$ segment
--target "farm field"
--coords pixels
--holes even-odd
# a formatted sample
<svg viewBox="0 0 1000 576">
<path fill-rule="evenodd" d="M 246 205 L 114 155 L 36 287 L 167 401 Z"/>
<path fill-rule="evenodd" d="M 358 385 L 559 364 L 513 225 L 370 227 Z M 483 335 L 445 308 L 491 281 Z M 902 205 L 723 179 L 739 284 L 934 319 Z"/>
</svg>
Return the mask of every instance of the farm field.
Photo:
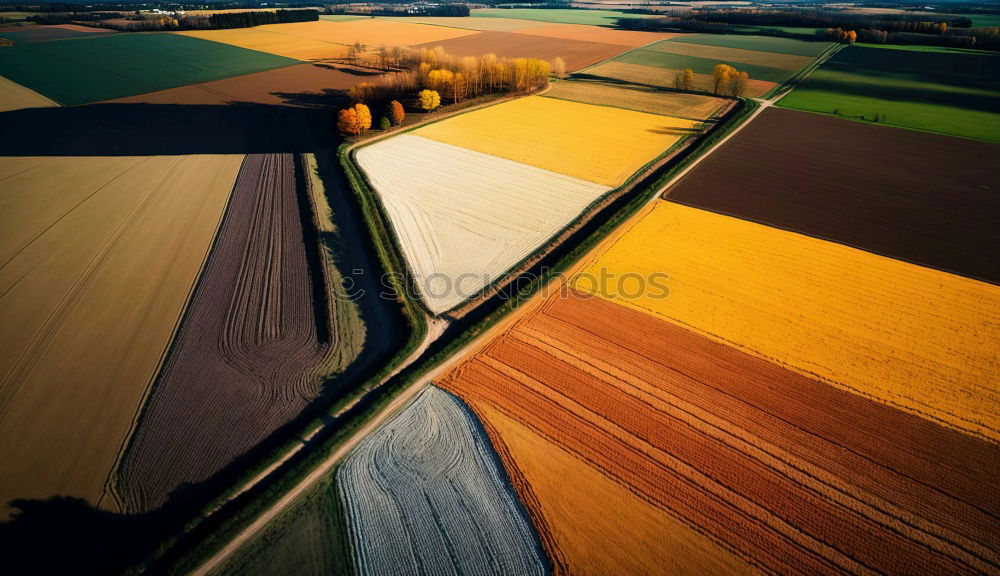
<svg viewBox="0 0 1000 576">
<path fill-rule="evenodd" d="M 877 114 L 879 123 L 895 126 L 996 142 L 1000 141 L 1000 56 L 989 52 L 942 48 L 856 45 L 842 50 L 812 74 L 778 103 L 783 107 L 837 115 L 854 120 L 871 121 Z"/>
<path fill-rule="evenodd" d="M 587 69 L 576 76 L 582 78 L 633 84 L 643 87 L 674 88 L 674 73 L 679 70 L 665 70 L 654 66 L 617 61 L 610 61 Z M 777 86 L 777 83 L 750 78 L 747 82 L 746 90 L 744 95 L 748 97 L 762 97 Z M 693 87 L 697 90 L 711 92 L 713 85 L 713 80 L 710 74 L 695 74 Z"/>
<path fill-rule="evenodd" d="M 4 320 L 0 324 L 0 454 L 5 463 L 0 472 L 0 516 L 6 517 L 10 500 L 17 498 L 79 497 L 94 505 L 111 506 L 102 498 L 109 473 L 164 356 L 215 235 L 241 161 L 241 156 L 168 156 L 162 157 L 0 157 L 0 179 L 3 183 L 0 216 L 0 307 Z"/>
<path fill-rule="evenodd" d="M 728 100 L 705 95 L 663 91 L 636 87 L 625 87 L 594 81 L 559 80 L 542 96 L 585 103 L 610 106 L 642 112 L 695 120 L 706 120 L 714 117 L 726 107 Z"/>
<path fill-rule="evenodd" d="M 65 25 L 56 25 L 34 26 L 19 28 L 8 28 L 0 29 L 0 37 L 9 39 L 17 43 L 30 43 L 81 37 L 91 37 L 97 35 L 113 33 L 110 29 L 94 28 L 67 24 Z"/>
<path fill-rule="evenodd" d="M 286 66 L 297 63 L 290 59 L 169 33 L 112 34 L 20 45 L 0 49 L 0 75 L 25 86 L 63 105 L 75 105 L 107 100 Z"/>
<path fill-rule="evenodd" d="M 549 26 L 546 22 L 508 18 L 493 17 L 487 18 L 461 17 L 377 17 L 380 19 L 408 23 L 434 25 L 480 31 L 488 31 L 505 32 Z"/>
<path fill-rule="evenodd" d="M 571 291 L 567 298 L 557 294 L 437 382 L 469 403 L 500 447 L 499 452 L 532 516 L 545 519 L 542 539 L 573 572 L 607 573 L 608 554 L 591 549 L 574 513 L 559 512 L 554 506 L 577 493 L 577 509 L 598 508 L 606 517 L 624 519 L 610 524 L 599 537 L 605 548 L 626 547 L 611 573 L 639 573 L 646 553 L 630 553 L 634 533 L 645 534 L 626 500 L 611 499 L 602 491 L 561 493 L 572 470 L 587 467 L 647 502 L 646 513 L 678 534 L 662 542 L 690 550 L 679 558 L 694 573 L 748 571 L 740 560 L 767 572 L 788 573 L 896 572 L 949 573 L 988 570 L 996 563 L 997 479 L 989 472 L 1000 463 L 999 447 L 886 405 L 821 383 L 637 310 Z"/>
<path fill-rule="evenodd" d="M 520 34 L 535 35 L 558 39 L 577 40 L 613 44 L 630 48 L 635 48 L 680 35 L 666 33 L 622 30 L 586 25 L 564 24 L 557 24 L 543 27 L 534 27 L 517 30 Z"/>
<path fill-rule="evenodd" d="M 445 312 L 477 294 L 527 257 L 572 220 L 609 187 L 421 137 L 418 132 L 400 135 L 362 148 L 356 153 L 358 163 L 381 200 L 425 302 L 434 314 Z"/>
<path fill-rule="evenodd" d="M 534 522 L 544 534 L 546 548 L 558 574 L 671 573 L 756 574 L 754 570 L 739 558 L 703 535 L 632 492 L 594 467 L 488 403 L 484 402 L 475 406 L 488 428 L 491 440 L 502 454 L 523 501 L 531 503 Z"/>
<path fill-rule="evenodd" d="M 301 60 L 338 58 L 346 55 L 348 46 L 358 42 L 371 46 L 383 45 L 394 46 L 413 45 L 434 42 L 475 34 L 475 31 L 377 19 L 366 19 L 334 22 L 326 20 L 306 22 L 266 25 L 249 28 L 224 30 L 185 31 L 176 33 Z"/>
<path fill-rule="evenodd" d="M 706 46 L 732 48 L 746 50 L 813 57 L 817 57 L 834 45 L 830 42 L 822 41 L 808 41 L 768 36 L 737 35 L 725 34 L 692 34 L 678 36 L 674 41 L 692 43 Z"/>
<path fill-rule="evenodd" d="M 657 69 L 672 81 L 674 72 L 690 68 L 698 75 L 711 77 L 715 65 L 722 64 L 730 64 L 742 71 L 747 72 L 752 79 L 775 83 L 781 83 L 794 75 L 794 71 L 755 64 L 741 63 L 721 58 L 698 57 L 686 54 L 677 54 L 662 50 L 648 48 L 635 50 L 617 57 L 614 61 L 652 67 Z M 811 59 L 805 57 L 807 63 Z"/>
<path fill-rule="evenodd" d="M 1000 253 L 1000 231 L 995 224 L 995 216 L 1000 210 L 1000 198 L 989 190 L 1000 174 L 993 160 L 1000 155 L 1000 145 L 880 126 L 865 125 L 831 117 L 775 108 L 768 110 L 704 162 L 667 195 L 671 201 L 833 241 L 894 258 L 1000 284 L 1000 262 L 982 255 Z"/>
<path fill-rule="evenodd" d="M 1000 439 L 1000 353 L 994 344 L 1000 336 L 1000 287 L 876 255 L 853 248 L 665 201 L 587 266 L 591 277 L 602 271 L 646 277 L 653 272 L 669 275 L 670 296 L 662 299 L 646 294 L 631 298 L 630 286 L 598 285 L 582 276 L 576 287 L 685 326 L 805 374 L 994 442 Z M 928 297 L 941 304 L 928 305 Z"/>
<path fill-rule="evenodd" d="M 688 136 L 698 133 L 700 122 L 536 96 L 530 96 L 457 116 L 421 128 L 413 133 L 421 136 L 613 187 L 620 186 L 634 173 Z"/>
<path fill-rule="evenodd" d="M 29 108 L 58 106 L 59 105 L 46 97 L 28 88 L 0 76 L 0 112 Z"/>
<path fill-rule="evenodd" d="M 211 477 L 295 417 L 323 392 L 323 375 L 344 366 L 330 366 L 337 327 L 330 324 L 335 311 L 327 311 L 319 271 L 310 271 L 312 257 L 307 252 L 317 249 L 302 227 L 308 220 L 301 207 L 292 154 L 255 154 L 247 156 L 237 178 L 230 206 L 202 278 L 117 472 L 116 487 L 122 509 L 131 513 L 158 509 L 184 483 L 197 484 Z"/>
<path fill-rule="evenodd" d="M 746 70 L 751 73 L 751 77 L 761 79 L 768 79 L 762 74 L 754 74 L 753 70 L 758 68 L 765 69 L 771 74 L 776 74 L 775 70 L 783 70 L 787 72 L 796 72 L 808 66 L 814 58 L 810 55 L 801 55 L 714 46 L 683 41 L 683 37 L 675 41 L 664 41 L 648 46 L 644 50 L 711 60 L 718 62 L 731 64 L 742 70 Z"/>
<path fill-rule="evenodd" d="M 496 17 L 540 21 L 554 23 L 613 26 L 618 18 L 638 18 L 643 16 L 616 11 L 606 10 L 543 9 L 485 9 L 472 9 L 471 16 L 475 18 L 492 18 Z"/>
<path fill-rule="evenodd" d="M 448 54 L 456 56 L 478 56 L 491 53 L 498 56 L 511 58 L 528 57 L 544 59 L 550 61 L 557 57 L 563 58 L 567 71 L 574 71 L 612 57 L 623 52 L 626 48 L 613 44 L 575 40 L 557 39 L 506 32 L 481 32 L 470 36 L 447 40 L 429 42 L 418 47 L 432 49 L 440 45 Z"/>
<path fill-rule="evenodd" d="M 121 98 L 110 102 L 126 103 L 221 105 L 246 102 L 273 105 L 312 107 L 328 107 L 336 98 L 330 92 L 347 90 L 361 81 L 375 81 L 379 76 L 374 74 L 365 75 L 346 69 L 342 70 L 314 64 L 303 63 L 297 65 L 251 74 Z M 339 100 L 346 101 L 346 93 Z"/>
<path fill-rule="evenodd" d="M 432 566 L 435 571 L 449 568 L 458 574 L 545 574 L 546 562 L 531 525 L 480 425 L 464 405 L 450 394 L 432 386 L 423 390 L 408 406 L 359 444 L 337 472 L 337 490 L 344 502 L 351 534 L 354 563 L 360 574 L 382 574 L 415 573 Z"/>
</svg>

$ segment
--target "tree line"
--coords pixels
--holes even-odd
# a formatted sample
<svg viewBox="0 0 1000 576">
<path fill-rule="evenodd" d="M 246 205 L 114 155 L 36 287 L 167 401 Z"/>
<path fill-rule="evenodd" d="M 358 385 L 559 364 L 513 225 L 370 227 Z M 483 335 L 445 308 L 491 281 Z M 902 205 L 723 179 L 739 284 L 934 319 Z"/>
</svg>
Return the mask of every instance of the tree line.
<svg viewBox="0 0 1000 576">
<path fill-rule="evenodd" d="M 209 16 L 210 27 L 216 29 L 241 28 L 270 24 L 316 21 L 319 20 L 319 11 L 314 9 L 294 10 L 279 9 L 273 12 L 267 11 L 230 12 L 215 13 Z"/>
<path fill-rule="evenodd" d="M 385 74 L 375 81 L 358 83 L 347 92 L 354 106 L 338 112 L 338 129 L 343 134 L 359 134 L 372 126 L 370 109 L 385 109 L 382 119 L 395 126 L 396 107 L 400 107 L 399 121 L 402 121 L 402 102 L 410 103 L 411 108 L 428 112 L 434 110 L 443 103 L 458 103 L 470 98 L 495 93 L 526 93 L 548 86 L 550 74 L 565 75 L 565 65 L 560 58 L 555 58 L 551 64 L 545 60 L 533 58 L 508 58 L 491 55 L 457 57 L 446 53 L 441 46 L 433 49 L 381 46 L 373 50 L 356 43 L 352 63 L 387 70 Z M 341 129 L 351 125 L 352 108 L 364 127 L 357 131 Z M 366 115 L 358 107 L 362 104 L 368 112 L 367 122 L 363 121 Z M 379 127 L 387 123 L 380 120 Z"/>
<path fill-rule="evenodd" d="M 469 5 L 465 4 L 417 5 L 394 6 L 388 3 L 373 5 L 351 6 L 346 7 L 333 5 L 326 7 L 326 13 L 337 15 L 351 14 L 355 15 L 372 16 L 418 17 L 432 16 L 437 17 L 469 17 L 471 13 Z"/>
</svg>

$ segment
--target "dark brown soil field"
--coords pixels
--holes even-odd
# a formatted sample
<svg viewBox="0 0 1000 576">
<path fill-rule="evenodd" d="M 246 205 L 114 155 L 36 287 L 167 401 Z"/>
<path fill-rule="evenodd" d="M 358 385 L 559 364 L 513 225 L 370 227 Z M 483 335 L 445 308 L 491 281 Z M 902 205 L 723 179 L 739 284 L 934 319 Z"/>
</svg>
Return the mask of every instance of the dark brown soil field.
<svg viewBox="0 0 1000 576">
<path fill-rule="evenodd" d="M 248 155 L 238 176 L 220 233 L 161 373 L 118 472 L 119 499 L 124 510 L 133 513 L 159 508 L 184 483 L 196 484 L 206 480 L 300 413 L 322 391 L 320 370 L 330 353 L 328 314 L 315 306 L 326 301 L 316 285 L 306 250 L 310 242 L 304 234 L 302 201 L 297 190 L 293 156 L 289 154 Z"/>
<path fill-rule="evenodd" d="M 1000 145 L 983 142 L 855 122 L 798 111 L 774 108 L 767 110 L 666 194 L 669 200 L 857 247 L 867 251 L 1000 284 L 1000 228 L 996 222 L 1000 209 Z"/>
<path fill-rule="evenodd" d="M 471 404 L 501 410 L 656 506 L 764 571 L 786 574 L 856 573 L 935 574 L 990 572 L 1000 568 L 1000 481 L 995 473 L 1000 465 L 1000 448 L 884 405 L 812 380 L 640 312 L 597 298 L 571 294 L 569 298 L 553 297 L 541 311 L 523 321 L 439 382 Z M 609 501 L 607 514 L 620 514 Z M 608 534 L 609 542 L 628 536 Z M 521 498 L 532 507 L 531 493 Z"/>
<path fill-rule="evenodd" d="M 186 86 L 108 101 L 114 103 L 178 104 L 191 105 L 213 105 L 239 103 L 249 103 L 314 107 L 329 107 L 346 101 L 344 91 L 361 82 L 372 81 L 378 76 L 331 65 L 319 64 L 302 64 L 200 84 Z"/>
<path fill-rule="evenodd" d="M 433 48 L 440 45 L 449 54 L 457 56 L 478 56 L 489 53 L 511 58 L 528 57 L 549 60 L 560 57 L 565 61 L 567 71 L 574 71 L 617 55 L 628 49 L 620 45 L 530 35 L 507 32 L 498 32 L 486 31 L 478 34 L 443 41 L 424 44 L 416 47 Z"/>
</svg>

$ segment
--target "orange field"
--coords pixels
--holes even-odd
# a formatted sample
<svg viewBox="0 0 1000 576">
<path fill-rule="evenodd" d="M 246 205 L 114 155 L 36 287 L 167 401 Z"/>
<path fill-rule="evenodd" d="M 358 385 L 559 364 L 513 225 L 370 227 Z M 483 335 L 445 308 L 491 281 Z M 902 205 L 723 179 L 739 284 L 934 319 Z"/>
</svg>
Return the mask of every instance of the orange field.
<svg viewBox="0 0 1000 576">
<path fill-rule="evenodd" d="M 746 565 L 768 572 L 821 574 L 874 572 L 944 574 L 989 571 L 1000 562 L 997 547 L 1000 530 L 1000 478 L 1000 447 L 820 382 L 611 301 L 573 292 L 564 298 L 557 295 L 437 382 L 466 400 L 485 423 L 560 572 L 641 573 L 653 552 L 636 547 L 636 539 L 685 550 L 691 573 L 730 572 Z M 621 489 L 610 492 L 567 487 L 567 478 L 594 487 L 613 482 Z M 646 507 L 623 495 L 625 490 L 645 502 Z"/>
</svg>

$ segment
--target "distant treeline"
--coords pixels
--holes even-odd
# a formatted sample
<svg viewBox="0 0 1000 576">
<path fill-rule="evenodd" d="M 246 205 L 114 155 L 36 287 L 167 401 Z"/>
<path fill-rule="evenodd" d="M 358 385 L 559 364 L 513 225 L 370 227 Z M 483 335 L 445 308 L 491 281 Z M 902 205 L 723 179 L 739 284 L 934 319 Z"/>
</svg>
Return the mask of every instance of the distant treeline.
<svg viewBox="0 0 1000 576">
<path fill-rule="evenodd" d="M 941 33 L 933 31 L 935 27 L 940 28 L 942 24 L 957 28 L 969 28 L 972 24 L 971 19 L 963 16 L 942 15 L 933 21 L 928 21 L 926 14 L 875 14 L 847 13 L 819 9 L 814 10 L 760 9 L 723 9 L 703 9 L 684 18 L 691 20 L 739 25 L 781 26 L 792 27 L 833 28 L 855 29 L 862 28 L 882 30 L 888 32 Z"/>
<path fill-rule="evenodd" d="M 280 9 L 273 12 L 265 11 L 237 12 L 227 12 L 212 14 L 209 18 L 210 28 L 217 29 L 242 28 L 270 24 L 315 21 L 319 19 L 319 10 L 311 9 L 287 10 Z"/>
<path fill-rule="evenodd" d="M 98 22 L 107 19 L 116 19 L 125 18 L 127 14 L 115 12 L 103 12 L 99 13 L 87 12 L 48 12 L 43 14 L 35 14 L 27 17 L 26 20 L 43 25 L 52 25 L 69 24 L 75 22 Z"/>
<path fill-rule="evenodd" d="M 778 30 L 752 30 L 753 26 L 773 26 L 826 28 L 826 38 L 846 43 L 849 36 L 859 42 L 882 44 L 909 44 L 992 50 L 1000 50 L 1000 28 L 970 28 L 971 21 L 963 17 L 945 17 L 937 22 L 919 20 L 917 15 L 906 14 L 869 16 L 836 14 L 839 20 L 832 18 L 828 21 L 841 23 L 820 27 L 821 18 L 809 19 L 809 14 L 829 14 L 823 11 L 747 10 L 725 9 L 686 15 L 680 17 L 664 16 L 641 18 L 623 18 L 616 21 L 617 27 L 630 30 L 677 31 L 723 34 L 758 34 L 805 39 L 816 38 L 814 34 L 799 34 Z M 796 20 L 791 16 L 798 17 L 805 14 L 806 18 Z M 721 19 L 722 14 L 727 15 L 727 19 Z M 782 18 L 786 15 L 791 15 L 787 20 Z"/>
<path fill-rule="evenodd" d="M 369 16 L 420 17 L 432 16 L 441 17 L 467 17 L 471 15 L 470 7 L 465 4 L 449 4 L 425 6 L 395 5 L 391 1 L 377 6 L 367 6 L 362 9 L 331 5 L 327 7 L 327 14 L 351 14 Z"/>
</svg>

